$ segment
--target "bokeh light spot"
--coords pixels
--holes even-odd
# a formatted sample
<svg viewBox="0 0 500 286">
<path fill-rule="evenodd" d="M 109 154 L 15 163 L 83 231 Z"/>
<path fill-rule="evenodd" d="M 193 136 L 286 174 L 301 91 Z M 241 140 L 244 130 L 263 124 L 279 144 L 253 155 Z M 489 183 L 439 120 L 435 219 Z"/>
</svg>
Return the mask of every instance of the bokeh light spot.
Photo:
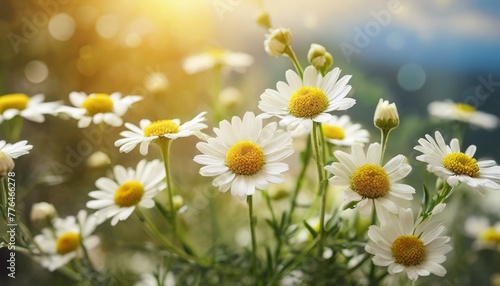
<svg viewBox="0 0 500 286">
<path fill-rule="evenodd" d="M 35 60 L 28 63 L 25 68 L 24 72 L 26 77 L 30 82 L 35 83 L 40 83 L 47 79 L 49 72 L 47 65 L 44 62 Z"/>
<path fill-rule="evenodd" d="M 397 79 L 398 83 L 404 90 L 411 91 L 416 91 L 422 88 L 425 83 L 426 79 L 426 74 L 424 70 L 420 65 L 414 63 L 410 63 L 402 66 L 399 70 L 397 75 Z"/>
<path fill-rule="evenodd" d="M 75 22 L 72 17 L 65 13 L 61 13 L 52 17 L 49 22 L 48 27 L 49 32 L 52 37 L 57 40 L 62 41 L 66 41 L 70 39 L 73 35 L 75 30 Z"/>
<path fill-rule="evenodd" d="M 118 19 L 115 15 L 107 14 L 108 15 L 104 15 L 99 18 L 96 24 L 96 29 L 100 36 L 104 38 L 111 38 L 115 36 L 118 32 L 120 28 L 120 24 Z"/>
</svg>

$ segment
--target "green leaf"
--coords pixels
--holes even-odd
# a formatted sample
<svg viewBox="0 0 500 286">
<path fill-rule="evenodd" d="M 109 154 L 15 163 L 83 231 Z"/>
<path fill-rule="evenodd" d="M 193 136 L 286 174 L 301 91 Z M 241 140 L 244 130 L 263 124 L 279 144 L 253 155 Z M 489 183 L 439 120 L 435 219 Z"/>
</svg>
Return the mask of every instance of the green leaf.
<svg viewBox="0 0 500 286">
<path fill-rule="evenodd" d="M 317 238 L 315 237 L 319 234 L 305 221 L 303 222 L 308 231 L 310 232 L 313 237 L 313 238 Z"/>
</svg>

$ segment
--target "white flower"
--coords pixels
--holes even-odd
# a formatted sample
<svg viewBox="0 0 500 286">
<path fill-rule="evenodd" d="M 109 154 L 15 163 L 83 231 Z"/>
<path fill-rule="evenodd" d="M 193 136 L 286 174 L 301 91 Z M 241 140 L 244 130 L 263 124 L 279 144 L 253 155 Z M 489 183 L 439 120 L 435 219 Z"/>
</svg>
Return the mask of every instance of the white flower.
<svg viewBox="0 0 500 286">
<path fill-rule="evenodd" d="M 44 115 L 53 115 L 56 109 L 60 106 L 61 102 L 43 102 L 44 98 L 45 98 L 43 94 L 37 94 L 30 98 L 26 94 L 17 94 L 9 94 L 0 96 L 0 124 L 5 120 L 9 120 L 18 115 L 28 120 L 40 123 L 45 121 Z"/>
<path fill-rule="evenodd" d="M 234 69 L 241 72 L 247 67 L 251 65 L 254 61 L 253 57 L 248 54 L 240 52 L 235 52 L 220 50 L 213 50 L 211 51 L 188 57 L 183 61 L 183 68 L 187 74 L 193 74 L 197 73 L 217 67 L 226 67 Z"/>
<path fill-rule="evenodd" d="M 15 159 L 23 155 L 29 154 L 29 149 L 30 151 L 33 147 L 32 145 L 28 145 L 26 140 L 20 141 L 14 144 L 6 143 L 6 141 L 2 140 L 0 140 L 0 156 L 5 155 L 7 155 L 12 158 Z"/>
<path fill-rule="evenodd" d="M 266 40 L 264 42 L 264 46 L 265 50 L 270 56 L 277 57 L 287 52 L 286 50 L 290 43 L 292 35 L 290 29 L 280 28 L 276 29 L 269 29 L 269 32 L 266 36 Z"/>
<path fill-rule="evenodd" d="M 122 221 L 128 218 L 138 206 L 146 208 L 152 208 L 155 204 L 153 197 L 166 187 L 165 178 L 165 172 L 163 163 L 158 160 L 151 161 L 141 160 L 138 164 L 135 170 L 131 168 L 126 169 L 125 167 L 118 165 L 114 167 L 113 171 L 115 180 L 112 180 L 106 177 L 102 177 L 96 181 L 96 186 L 98 190 L 90 192 L 89 196 L 95 199 L 87 202 L 86 207 L 93 209 L 98 209 L 95 214 L 101 221 L 113 217 L 111 221 L 111 225 L 116 225 L 118 221 Z"/>
<path fill-rule="evenodd" d="M 140 153 L 145 156 L 148 152 L 149 144 L 156 140 L 174 140 L 181 137 L 187 137 L 193 135 L 199 136 L 200 130 L 206 128 L 207 124 L 201 123 L 206 120 L 204 116 L 207 112 L 202 112 L 193 119 L 181 125 L 179 119 L 151 121 L 146 119 L 140 120 L 140 128 L 130 123 L 125 123 L 125 125 L 129 130 L 120 133 L 124 138 L 117 140 L 114 145 L 120 148 L 120 152 L 128 153 L 134 149 L 140 143 Z"/>
<path fill-rule="evenodd" d="M 55 218 L 52 224 L 54 229 L 44 228 L 41 234 L 34 237 L 34 241 L 43 253 L 37 253 L 38 249 L 34 248 L 35 252 L 41 256 L 35 258 L 40 261 L 41 265 L 51 271 L 53 271 L 63 266 L 75 257 L 82 255 L 81 248 L 81 241 L 86 249 L 90 250 L 99 244 L 99 237 L 91 235 L 97 225 L 97 219 L 93 216 L 87 216 L 86 210 L 81 210 L 76 217 L 72 216 L 64 218 Z"/>
<path fill-rule="evenodd" d="M 450 240 L 449 237 L 441 235 L 445 228 L 438 222 L 425 221 L 417 226 L 414 225 L 413 214 L 411 209 L 401 209 L 399 216 L 389 215 L 389 222 L 380 226 L 373 225 L 369 227 L 368 234 L 370 240 L 364 249 L 369 253 L 375 255 L 372 259 L 373 263 L 378 266 L 388 266 L 388 270 L 389 274 L 396 274 L 405 271 L 409 279 L 413 280 L 417 280 L 419 276 L 427 276 L 431 273 L 442 277 L 446 274 L 446 269 L 441 265 L 446 259 L 445 254 L 451 251 L 452 247 L 447 244 Z"/>
<path fill-rule="evenodd" d="M 484 249 L 491 249 L 495 250 L 500 251 L 500 221 L 494 224 L 495 225 L 490 225 L 488 218 L 484 217 L 469 217 L 465 222 L 465 232 L 470 236 L 476 238 L 472 246 L 477 250 Z"/>
<path fill-rule="evenodd" d="M 413 187 L 397 182 L 407 176 L 411 170 L 411 166 L 405 162 L 405 156 L 398 155 L 390 160 L 382 167 L 380 164 L 382 149 L 379 143 L 374 143 L 369 146 L 366 155 L 362 146 L 357 144 L 352 146 L 352 153 L 348 154 L 342 151 L 335 151 L 334 155 L 339 160 L 324 168 L 334 175 L 329 182 L 338 187 L 347 189 L 342 207 L 343 208 L 355 205 L 362 215 L 370 215 L 372 211 L 372 204 L 374 203 L 379 220 L 384 221 L 382 216 L 385 209 L 392 213 L 398 213 L 399 207 L 409 207 L 412 195 L 415 191 Z"/>
<path fill-rule="evenodd" d="M 486 190 L 500 190 L 500 166 L 496 165 L 496 161 L 490 160 L 478 161 L 473 157 L 476 151 L 476 145 L 469 146 L 464 153 L 460 151 L 460 147 L 458 139 L 452 139 L 449 146 L 447 146 L 440 132 L 435 131 L 435 139 L 427 134 L 425 139 L 421 137 L 418 141 L 419 144 L 414 149 L 424 154 L 416 157 L 417 160 L 428 163 L 427 170 L 446 181 L 450 186 L 455 187 L 461 182 L 484 194 Z"/>
<path fill-rule="evenodd" d="M 287 126 L 288 130 L 292 131 L 301 125 L 309 132 L 312 130 L 312 122 L 326 122 L 334 116 L 328 113 L 337 110 L 345 110 L 351 107 L 355 104 L 355 100 L 350 98 L 345 98 L 351 89 L 351 86 L 347 84 L 351 76 L 345 76 L 337 81 L 341 71 L 337 67 L 323 77 L 312 65 L 305 69 L 303 80 L 292 70 L 287 70 L 286 75 L 287 83 L 281 81 L 277 83 L 277 90 L 268 89 L 260 96 L 259 107 L 265 113 L 259 116 L 266 117 L 276 116 L 281 118 L 280 125 Z"/>
<path fill-rule="evenodd" d="M 284 181 L 282 173 L 288 170 L 288 164 L 280 162 L 293 153 L 292 140 L 289 134 L 282 130 L 277 130 L 277 123 L 270 123 L 263 127 L 262 119 L 258 118 L 251 112 L 246 112 L 242 120 L 238 117 L 233 117 L 231 123 L 226 120 L 220 122 L 219 128 L 214 128 L 216 138 L 209 138 L 207 142 L 200 142 L 195 146 L 204 154 L 195 156 L 194 161 L 205 166 L 200 169 L 200 175 L 205 176 L 214 176 L 213 185 L 219 187 L 219 191 L 224 192 L 231 188 L 231 194 L 243 200 L 249 195 L 253 195 L 256 189 L 266 189 L 268 182 L 279 183 Z"/>
<path fill-rule="evenodd" d="M 111 126 L 117 127 L 122 125 L 123 121 L 122 118 L 133 103 L 141 100 L 142 96 L 129 95 L 122 98 L 120 93 L 116 92 L 110 95 L 103 93 L 94 93 L 87 95 L 83 92 L 71 92 L 69 96 L 70 102 L 76 107 L 62 106 L 56 110 L 60 113 L 66 114 L 71 117 L 78 120 L 78 128 L 87 128 L 92 122 L 95 124 L 100 124 L 103 122 Z"/>
<path fill-rule="evenodd" d="M 498 117 L 494 115 L 479 111 L 474 107 L 464 103 L 455 103 L 449 99 L 444 101 L 436 101 L 429 104 L 428 109 L 429 114 L 435 117 L 447 120 L 451 120 L 465 122 L 475 126 L 490 130 L 496 128 L 500 125 L 500 121 Z"/>
<path fill-rule="evenodd" d="M 170 84 L 170 83 L 168 79 L 165 74 L 158 72 L 153 72 L 147 76 L 144 82 L 144 87 L 145 85 L 146 90 L 152 93 L 158 93 L 163 92 L 167 90 Z"/>
<path fill-rule="evenodd" d="M 334 116 L 329 120 L 323 123 L 322 124 L 322 131 L 328 142 L 334 145 L 339 146 L 351 146 L 357 143 L 365 143 L 369 142 L 369 134 L 367 130 L 361 128 L 361 124 L 353 124 L 350 119 L 349 115 L 343 115 L 339 117 Z"/>
<path fill-rule="evenodd" d="M 374 118 L 374 125 L 378 128 L 383 130 L 388 129 L 388 130 L 396 128 L 399 124 L 399 117 L 397 109 L 395 103 L 390 103 L 386 100 L 380 99 L 375 111 Z"/>
</svg>

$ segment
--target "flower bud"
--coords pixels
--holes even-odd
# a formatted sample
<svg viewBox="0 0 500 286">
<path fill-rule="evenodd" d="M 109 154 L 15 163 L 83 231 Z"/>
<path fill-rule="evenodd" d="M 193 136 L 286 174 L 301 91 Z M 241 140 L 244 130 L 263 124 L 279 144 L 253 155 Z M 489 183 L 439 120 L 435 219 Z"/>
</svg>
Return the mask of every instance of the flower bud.
<svg viewBox="0 0 500 286">
<path fill-rule="evenodd" d="M 181 209 L 184 205 L 184 201 L 182 196 L 178 195 L 175 195 L 172 197 L 173 201 L 173 205 L 176 210 L 177 210 Z"/>
<path fill-rule="evenodd" d="M 219 103 L 224 107 L 229 110 L 233 109 L 237 106 L 242 102 L 243 97 L 240 91 L 237 89 L 233 87 L 227 87 L 222 90 L 219 97 Z"/>
<path fill-rule="evenodd" d="M 291 39 L 291 30 L 283 28 L 279 28 L 277 29 L 269 29 L 270 34 L 266 34 L 266 39 L 264 42 L 264 46 L 266 51 L 270 56 L 277 57 L 281 55 L 286 53 L 287 47 L 289 46 Z"/>
<path fill-rule="evenodd" d="M 38 203 L 34 203 L 31 209 L 30 218 L 32 223 L 38 226 L 42 226 L 47 223 L 51 221 L 53 218 L 57 217 L 57 213 L 53 205 L 45 202 L 42 202 Z"/>
<path fill-rule="evenodd" d="M 386 100 L 380 99 L 375 112 L 374 119 L 374 125 L 378 128 L 382 130 L 390 130 L 396 128 L 399 124 L 399 117 L 396 105 L 394 103 L 390 103 Z"/>
<path fill-rule="evenodd" d="M 258 24 L 266 29 L 270 29 L 271 27 L 271 23 L 269 14 L 266 12 L 262 12 L 257 15 L 256 20 Z"/>
<path fill-rule="evenodd" d="M 15 165 L 15 164 L 11 156 L 0 151 L 0 177 L 4 177 L 5 176 L 10 172 L 12 171 Z"/>
<path fill-rule="evenodd" d="M 308 53 L 308 59 L 311 64 L 312 65 L 318 70 L 324 73 L 330 68 L 333 63 L 333 58 L 331 54 L 326 51 L 325 47 L 312 43 Z"/>
<path fill-rule="evenodd" d="M 107 166 L 111 163 L 109 156 L 104 153 L 100 151 L 98 151 L 94 153 L 86 160 L 86 163 L 87 167 L 92 168 L 99 168 Z"/>
</svg>

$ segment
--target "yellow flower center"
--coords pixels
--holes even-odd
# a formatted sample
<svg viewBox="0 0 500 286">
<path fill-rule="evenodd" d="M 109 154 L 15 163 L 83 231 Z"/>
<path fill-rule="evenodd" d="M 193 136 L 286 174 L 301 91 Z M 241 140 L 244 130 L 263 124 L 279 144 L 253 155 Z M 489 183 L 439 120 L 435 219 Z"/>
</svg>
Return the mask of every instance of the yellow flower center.
<svg viewBox="0 0 500 286">
<path fill-rule="evenodd" d="M 179 127 L 176 123 L 171 120 L 160 120 L 152 122 L 149 126 L 147 126 L 144 130 L 144 136 L 146 137 L 155 136 L 159 136 L 167 134 L 171 134 L 178 133 L 179 131 Z"/>
<path fill-rule="evenodd" d="M 365 164 L 355 170 L 356 171 L 352 174 L 350 187 L 354 191 L 361 195 L 361 196 L 374 199 L 386 195 L 388 191 L 390 183 L 388 176 L 383 168 L 377 165 L 371 164 Z"/>
<path fill-rule="evenodd" d="M 90 96 L 84 100 L 81 107 L 86 109 L 89 116 L 93 116 L 99 113 L 108 113 L 112 111 L 114 106 L 113 102 L 109 96 L 108 94 L 100 93 L 96 93 L 98 94 L 94 94 L 94 96 Z"/>
<path fill-rule="evenodd" d="M 442 162 L 445 167 L 456 174 L 461 175 L 466 175 L 470 177 L 474 177 L 478 176 L 479 172 L 479 167 L 476 162 L 476 159 L 472 158 L 464 153 L 458 152 L 454 152 L 445 156 Z"/>
<path fill-rule="evenodd" d="M 229 149 L 227 153 L 225 162 L 230 171 L 238 175 L 242 175 L 249 176 L 253 175 L 259 172 L 264 164 L 264 154 L 262 148 L 250 141 L 246 140 L 243 140 L 236 143 Z"/>
<path fill-rule="evenodd" d="M 56 245 L 56 249 L 57 253 L 63 255 L 74 251 L 78 249 L 80 245 L 80 236 L 78 233 L 72 232 L 66 232 L 61 235 L 57 238 Z"/>
<path fill-rule="evenodd" d="M 403 235 L 395 239 L 391 246 L 391 251 L 396 262 L 405 266 L 413 266 L 420 265 L 424 261 L 426 254 L 426 249 L 424 244 L 421 239 L 414 235 Z"/>
<path fill-rule="evenodd" d="M 29 97 L 27 95 L 23 94 L 8 94 L 0 97 L 0 114 L 9 109 L 12 109 L 23 110 L 26 108 L 29 101 Z"/>
<path fill-rule="evenodd" d="M 476 108 L 470 105 L 463 103 L 455 103 L 454 106 L 456 109 L 456 110 L 467 113 L 472 113 L 476 111 Z"/>
<path fill-rule="evenodd" d="M 494 228 L 490 227 L 489 226 L 481 235 L 481 239 L 486 242 L 492 242 L 496 244 L 500 244 L 500 232 L 496 231 Z"/>
<path fill-rule="evenodd" d="M 292 95 L 289 101 L 288 108 L 289 111 L 293 116 L 303 118 L 312 118 L 318 115 L 324 111 L 328 106 L 328 97 L 320 88 L 314 87 L 308 86 L 310 87 L 302 87 L 295 91 Z"/>
<path fill-rule="evenodd" d="M 116 191 L 114 195 L 114 200 L 117 205 L 121 207 L 128 207 L 133 206 L 139 203 L 144 193 L 144 187 L 139 181 L 132 180 L 122 184 Z"/>
<path fill-rule="evenodd" d="M 343 128 L 336 126 L 332 125 L 322 124 L 322 129 L 323 133 L 326 137 L 330 139 L 334 139 L 341 140 L 345 138 L 345 134 Z"/>
</svg>

